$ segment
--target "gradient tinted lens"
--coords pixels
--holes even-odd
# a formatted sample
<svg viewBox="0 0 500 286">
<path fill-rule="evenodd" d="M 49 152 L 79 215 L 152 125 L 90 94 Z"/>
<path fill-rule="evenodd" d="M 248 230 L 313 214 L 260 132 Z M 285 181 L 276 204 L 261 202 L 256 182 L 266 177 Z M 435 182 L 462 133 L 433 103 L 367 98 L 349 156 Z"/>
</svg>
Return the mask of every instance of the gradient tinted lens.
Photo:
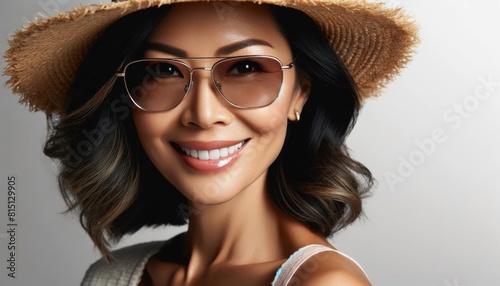
<svg viewBox="0 0 500 286">
<path fill-rule="evenodd" d="M 262 107 L 271 104 L 278 96 L 282 82 L 282 74 L 281 63 L 274 58 L 262 57 L 238 57 L 225 59 L 218 62 L 213 66 L 212 75 L 213 82 L 218 91 L 228 102 L 237 107 L 248 108 Z M 127 90 L 135 104 L 146 111 L 165 111 L 176 107 L 186 95 L 190 86 L 190 69 L 184 62 L 176 60 L 140 60 L 129 64 L 125 69 L 125 82 Z"/>
<path fill-rule="evenodd" d="M 275 59 L 266 57 L 250 57 L 246 58 L 232 58 L 220 61 L 213 68 L 213 79 L 216 87 L 226 100 L 239 107 L 253 108 L 266 106 L 272 103 L 277 97 L 281 88 L 283 73 L 282 75 L 281 63 Z"/>
<path fill-rule="evenodd" d="M 163 111 L 171 109 L 177 106 L 183 99 L 189 85 L 189 68 L 183 63 L 176 61 L 152 61 L 147 60 L 130 63 L 125 70 L 125 82 L 127 90 L 135 104 L 141 108 L 148 111 Z"/>
</svg>

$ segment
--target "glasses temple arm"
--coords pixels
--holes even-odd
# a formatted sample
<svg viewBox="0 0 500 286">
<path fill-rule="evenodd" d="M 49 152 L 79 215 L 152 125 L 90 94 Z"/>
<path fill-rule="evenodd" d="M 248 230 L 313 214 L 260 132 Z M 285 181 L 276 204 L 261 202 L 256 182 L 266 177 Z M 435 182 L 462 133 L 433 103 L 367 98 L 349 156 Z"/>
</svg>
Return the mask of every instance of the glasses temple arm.
<svg viewBox="0 0 500 286">
<path fill-rule="evenodd" d="M 281 68 L 284 69 L 288 69 L 293 68 L 295 64 L 293 63 L 295 62 L 292 62 L 287 65 L 282 66 Z"/>
</svg>

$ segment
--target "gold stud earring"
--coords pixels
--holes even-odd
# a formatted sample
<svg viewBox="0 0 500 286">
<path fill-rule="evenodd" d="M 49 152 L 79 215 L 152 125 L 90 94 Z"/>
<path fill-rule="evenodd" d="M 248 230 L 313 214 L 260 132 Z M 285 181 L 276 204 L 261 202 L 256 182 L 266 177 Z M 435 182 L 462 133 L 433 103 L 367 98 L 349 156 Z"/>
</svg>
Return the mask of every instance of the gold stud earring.
<svg viewBox="0 0 500 286">
<path fill-rule="evenodd" d="M 299 111 L 295 110 L 296 121 L 298 121 L 296 122 L 300 121 L 300 115 Z"/>
</svg>

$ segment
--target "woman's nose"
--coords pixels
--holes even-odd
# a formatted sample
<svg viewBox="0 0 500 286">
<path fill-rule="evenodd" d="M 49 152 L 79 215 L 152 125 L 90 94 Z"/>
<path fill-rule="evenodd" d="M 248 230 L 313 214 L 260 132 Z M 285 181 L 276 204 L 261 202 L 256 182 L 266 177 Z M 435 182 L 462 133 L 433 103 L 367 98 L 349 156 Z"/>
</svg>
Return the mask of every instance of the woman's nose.
<svg viewBox="0 0 500 286">
<path fill-rule="evenodd" d="M 193 70 L 191 85 L 185 100 L 184 109 L 182 115 L 182 123 L 186 126 L 207 129 L 215 125 L 228 125 L 232 119 L 232 114 L 228 105 L 220 95 L 216 89 L 211 79 L 211 75 L 209 70 L 199 69 Z"/>
</svg>

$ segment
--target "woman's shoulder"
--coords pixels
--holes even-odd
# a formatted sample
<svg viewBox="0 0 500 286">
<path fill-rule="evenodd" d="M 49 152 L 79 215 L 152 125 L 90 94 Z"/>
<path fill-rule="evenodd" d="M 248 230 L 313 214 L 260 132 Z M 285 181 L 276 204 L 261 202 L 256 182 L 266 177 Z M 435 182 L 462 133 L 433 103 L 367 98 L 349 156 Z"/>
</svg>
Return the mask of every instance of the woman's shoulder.
<svg viewBox="0 0 500 286">
<path fill-rule="evenodd" d="M 115 261 L 108 263 L 102 258 L 93 263 L 86 272 L 81 284 L 82 286 L 93 285 L 115 285 L 120 286 L 137 285 L 142 275 L 145 265 L 150 257 L 159 251 L 166 242 L 164 241 L 154 241 L 129 246 L 118 249 L 111 253 Z"/>
<path fill-rule="evenodd" d="M 359 264 L 353 259 L 345 254 L 328 246 L 317 244 L 312 244 L 304 247 L 296 251 L 282 266 L 278 271 L 273 285 L 301 285 L 305 286 L 332 285 L 367 286 L 371 285 L 366 274 Z"/>
</svg>

